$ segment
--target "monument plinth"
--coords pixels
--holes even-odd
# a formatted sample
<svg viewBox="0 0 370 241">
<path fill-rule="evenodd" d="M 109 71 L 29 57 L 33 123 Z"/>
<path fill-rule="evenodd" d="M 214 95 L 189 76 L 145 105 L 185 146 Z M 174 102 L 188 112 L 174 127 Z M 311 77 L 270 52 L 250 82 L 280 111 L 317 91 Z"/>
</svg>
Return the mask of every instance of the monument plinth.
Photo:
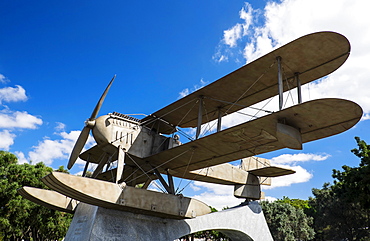
<svg viewBox="0 0 370 241">
<path fill-rule="evenodd" d="M 87 240 L 96 241 L 100 240 L 141 241 L 155 240 L 166 241 L 172 241 L 186 235 L 200 231 L 211 230 L 217 230 L 223 233 L 229 237 L 234 241 L 246 241 L 250 240 L 257 241 L 266 241 L 273 240 L 269 230 L 260 205 L 255 200 L 254 202 L 244 203 L 239 206 L 218 212 L 208 214 L 191 219 L 185 219 L 181 220 L 161 218 L 142 214 L 135 214 L 130 212 L 108 209 L 83 203 L 80 203 L 77 208 L 72 222 L 65 239 L 67 241 L 75 241 Z"/>
</svg>

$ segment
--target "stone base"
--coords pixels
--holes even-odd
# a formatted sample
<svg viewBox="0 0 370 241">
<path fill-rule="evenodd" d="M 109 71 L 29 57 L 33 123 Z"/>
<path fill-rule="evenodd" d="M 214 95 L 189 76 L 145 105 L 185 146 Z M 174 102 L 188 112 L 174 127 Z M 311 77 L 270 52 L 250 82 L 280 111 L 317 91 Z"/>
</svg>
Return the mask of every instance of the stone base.
<svg viewBox="0 0 370 241">
<path fill-rule="evenodd" d="M 74 217 L 65 239 L 66 241 L 75 240 L 110 240 L 131 241 L 135 240 L 146 241 L 158 240 L 165 241 L 172 241 L 188 234 L 206 230 L 216 230 L 220 231 L 229 237 L 234 241 L 247 241 L 245 240 L 264 241 L 273 240 L 264 217 L 261 207 L 257 202 L 249 202 L 251 203 L 242 205 L 222 211 L 205 215 L 192 219 L 177 220 L 171 219 L 167 219 L 121 211 L 113 210 L 81 203 L 77 207 Z"/>
</svg>

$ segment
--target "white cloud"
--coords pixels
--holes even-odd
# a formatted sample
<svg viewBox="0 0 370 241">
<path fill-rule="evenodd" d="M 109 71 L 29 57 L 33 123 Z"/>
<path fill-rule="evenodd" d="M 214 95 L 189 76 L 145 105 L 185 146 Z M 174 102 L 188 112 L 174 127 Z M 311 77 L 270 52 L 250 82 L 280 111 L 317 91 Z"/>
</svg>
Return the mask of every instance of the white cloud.
<svg viewBox="0 0 370 241">
<path fill-rule="evenodd" d="M 193 183 L 191 183 L 190 186 L 193 191 L 197 192 L 201 190 L 201 188 L 197 185 L 196 185 Z"/>
<path fill-rule="evenodd" d="M 14 139 L 16 136 L 16 135 L 7 130 L 4 130 L 0 132 L 0 149 L 7 151 L 9 150 L 10 146 L 14 144 Z"/>
<path fill-rule="evenodd" d="M 228 61 L 228 57 L 224 55 L 222 55 L 218 58 L 217 62 L 219 62 Z"/>
<path fill-rule="evenodd" d="M 368 15 L 365 0 L 354 1 L 346 0 L 325 0 L 327 1 L 315 0 L 310 1 L 302 0 L 284 0 L 280 2 L 267 2 L 262 15 L 260 11 L 253 10 L 250 5 L 242 8 L 239 14 L 240 18 L 247 19 L 244 24 L 249 23 L 248 28 L 248 34 L 241 30 L 241 23 L 237 23 L 223 33 L 229 33 L 224 36 L 223 47 L 219 46 L 213 60 L 219 61 L 232 58 L 236 61 L 241 61 L 233 49 L 243 49 L 243 57 L 247 63 L 269 52 L 274 49 L 299 37 L 313 32 L 322 31 L 332 31 L 340 33 L 347 37 L 351 44 L 351 53 L 349 58 L 344 65 L 327 77 L 317 82 L 306 85 L 303 95 L 304 101 L 320 98 L 331 97 L 348 99 L 357 102 L 363 109 L 366 117 L 361 120 L 366 120 L 370 112 L 370 97 L 368 93 L 367 83 L 370 78 L 370 73 L 368 70 L 367 61 L 370 57 L 370 27 L 370 18 L 363 17 Z M 255 19 L 262 20 L 260 25 Z"/>
<path fill-rule="evenodd" d="M 43 162 L 49 166 L 55 159 L 65 159 L 67 160 L 76 140 L 79 135 L 80 131 L 64 132 L 65 126 L 63 123 L 57 123 L 55 130 L 58 132 L 53 134 L 59 135 L 59 139 L 53 140 L 45 136 L 44 140 L 39 142 L 37 146 L 34 146 L 32 151 L 29 152 L 27 156 L 22 152 L 15 151 L 16 154 L 20 163 L 26 163 L 30 161 L 34 163 Z M 4 105 L 4 109 L 0 111 L 0 130 L 3 129 L 0 133 L 0 149 L 9 150 L 10 146 L 14 144 L 14 140 L 16 136 L 15 132 L 24 129 L 35 129 L 42 125 L 43 123 L 42 119 L 36 116 L 30 114 L 25 111 L 15 111 Z M 4 102 L 14 102 L 25 101 L 28 99 L 24 88 L 18 85 L 15 88 L 11 87 L 0 88 L 0 105 Z M 5 83 L 9 81 L 4 76 L 0 74 L 0 82 Z M 92 145 L 93 141 L 90 137 L 86 146 Z M 78 163 L 82 161 L 79 159 Z"/>
<path fill-rule="evenodd" d="M 239 13 L 239 17 L 244 20 L 244 23 L 238 23 L 232 27 L 227 30 L 224 31 L 223 42 L 227 45 L 232 48 L 237 46 L 237 41 L 241 39 L 243 36 L 247 35 L 249 28 L 251 25 L 253 21 L 253 10 L 252 6 L 248 3 L 245 3 L 245 6 L 241 9 Z"/>
<path fill-rule="evenodd" d="M 64 131 L 66 127 L 67 126 L 63 123 L 59 122 L 55 123 L 57 124 L 55 128 L 56 131 Z"/>
<path fill-rule="evenodd" d="M 198 90 L 202 88 L 208 84 L 208 82 L 207 82 L 202 79 L 201 79 L 199 83 L 199 84 L 194 85 L 192 89 L 187 88 L 183 90 L 179 93 L 179 97 L 178 97 L 179 99 L 184 97 L 193 92 Z"/>
<path fill-rule="evenodd" d="M 271 161 L 271 165 L 291 164 L 297 163 L 298 162 L 317 161 L 323 161 L 330 157 L 330 155 L 328 154 L 320 154 L 304 153 L 301 153 L 297 154 L 284 154 L 277 157 L 272 158 Z"/>
<path fill-rule="evenodd" d="M 256 12 L 248 2 L 246 2 L 244 7 L 240 10 L 239 14 L 240 18 L 244 20 L 245 22 L 242 24 L 243 28 L 243 35 L 246 35 L 250 26 L 253 22 L 253 17 L 254 19 L 253 12 L 257 13 Z"/>
<path fill-rule="evenodd" d="M 6 129 L 14 128 L 35 129 L 40 125 L 43 123 L 42 119 L 27 113 L 26 111 L 14 111 L 7 109 L 5 109 L 0 111 L 0 128 L 8 128 Z"/>
<path fill-rule="evenodd" d="M 278 177 L 273 178 L 272 181 L 271 186 L 262 186 L 262 190 L 270 189 L 278 187 L 282 187 L 289 186 L 293 184 L 308 182 L 313 176 L 312 174 L 307 171 L 307 170 L 300 166 L 294 166 L 280 165 L 278 166 L 290 169 L 292 169 L 297 172 L 295 173 L 290 175 Z"/>
<path fill-rule="evenodd" d="M 0 89 L 0 104 L 4 102 L 11 102 L 26 101 L 27 99 L 26 93 L 24 88 L 18 85 L 17 84 L 15 88 L 11 87 L 5 87 Z M 3 76 L 0 76 L 0 82 L 2 82 L 4 81 Z"/>
<path fill-rule="evenodd" d="M 242 24 L 236 24 L 236 25 L 229 29 L 224 31 L 224 40 L 225 44 L 229 46 L 230 47 L 235 47 L 236 45 L 237 40 L 239 40 L 242 36 L 243 27 Z"/>
<path fill-rule="evenodd" d="M 37 146 L 33 146 L 33 151 L 28 152 L 28 159 L 35 163 L 42 162 L 47 165 L 51 165 L 55 160 L 65 160 L 67 165 L 67 161 L 71 152 L 80 133 L 80 131 L 72 131 L 68 133 L 64 131 L 57 133 L 53 133 L 60 138 L 52 140 L 48 137 L 45 137 L 44 140 L 39 142 Z M 90 147 L 93 145 L 94 141 L 92 137 L 90 136 L 85 146 Z M 84 164 L 84 162 L 78 158 L 77 163 L 80 164 Z M 56 124 L 60 127 L 60 122 Z"/>
<path fill-rule="evenodd" d="M 35 129 L 43 123 L 42 119 L 30 114 L 25 111 L 17 111 L 11 110 L 8 106 L 2 105 L 3 109 L 0 112 L 0 148 L 5 150 L 9 150 L 10 146 L 14 144 L 14 139 L 16 138 L 16 134 L 13 133 L 20 129 Z M 16 84 L 16 87 L 8 87 L 0 88 L 0 106 L 5 102 L 12 102 L 27 101 L 26 90 L 22 87 Z M 10 81 L 4 76 L 4 75 L 0 74 L 0 83 L 4 84 Z"/>
<path fill-rule="evenodd" d="M 29 163 L 29 162 L 25 156 L 23 152 L 16 151 L 15 154 L 16 155 L 18 159 L 18 163 L 20 164 Z"/>
<path fill-rule="evenodd" d="M 232 207 L 237 205 L 244 201 L 244 199 L 239 199 L 233 196 L 234 190 L 234 186 L 226 185 L 222 185 L 210 183 L 195 181 L 192 185 L 193 190 L 206 189 L 202 194 L 192 196 L 192 197 L 205 203 L 208 205 L 213 207 L 220 211 L 225 207 Z"/>
<path fill-rule="evenodd" d="M 56 159 L 66 159 L 67 161 L 68 155 L 72 149 L 74 143 L 72 138 L 66 138 L 68 139 L 53 140 L 47 139 L 42 140 L 44 141 L 39 142 L 37 146 L 33 146 L 33 151 L 32 151 L 28 153 L 29 157 L 30 160 L 34 163 L 42 162 L 48 165 L 52 164 L 52 162 Z M 71 133 L 70 136 L 74 136 L 74 133 Z M 61 135 L 66 134 L 68 133 L 61 133 Z"/>
<path fill-rule="evenodd" d="M 229 56 L 233 56 L 232 50 L 231 52 L 230 49 L 224 47 L 224 43 L 220 43 L 216 48 L 216 52 L 212 57 L 213 60 L 218 63 L 224 62 L 228 62 L 229 58 Z"/>
<path fill-rule="evenodd" d="M 4 75 L 0 74 L 0 83 L 7 83 L 9 81 Z"/>
<path fill-rule="evenodd" d="M 187 88 L 183 90 L 179 93 L 179 98 L 182 98 L 186 96 L 190 93 L 190 90 Z"/>
<path fill-rule="evenodd" d="M 228 48 L 233 48 L 237 47 L 237 42 L 249 33 L 249 29 L 252 24 L 254 20 L 254 15 L 252 14 L 256 12 L 249 3 L 245 3 L 245 6 L 240 10 L 239 15 L 240 19 L 244 20 L 244 22 L 236 24 L 223 32 L 223 37 L 218 46 L 217 45 L 217 50 L 213 57 L 212 57 L 214 61 L 219 62 L 228 61 L 231 56 L 237 55 L 240 51 L 238 48 L 234 51 L 232 51 Z"/>
<path fill-rule="evenodd" d="M 286 43 L 298 37 L 312 32 L 326 30 L 339 32 L 347 37 L 351 44 L 352 48 L 350 57 L 344 65 L 328 77 L 310 85 L 310 91 L 311 99 L 327 97 L 336 97 L 349 99 L 359 103 L 367 114 L 370 112 L 370 99 L 368 92 L 367 84 L 370 74 L 368 70 L 367 61 L 370 57 L 370 53 L 368 50 L 370 47 L 370 29 L 367 27 L 370 23 L 370 18 L 366 18 L 367 12 L 365 1 L 333 0 L 321 1 L 287 0 L 280 3 L 268 3 L 265 9 L 266 24 L 260 28 L 262 33 L 257 36 L 266 40 L 270 39 L 280 44 Z M 268 47 L 263 47 L 259 45 L 261 49 L 265 49 L 269 51 Z"/>
<path fill-rule="evenodd" d="M 277 166 L 290 169 L 292 169 L 297 172 L 294 174 L 278 177 L 272 179 L 272 186 L 263 186 L 263 189 L 270 189 L 278 187 L 289 186 L 293 184 L 307 182 L 314 176 L 301 166 L 297 165 L 299 162 L 318 161 L 323 161 L 328 159 L 331 155 L 326 154 L 300 153 L 298 154 L 285 154 L 275 157 L 270 160 L 272 166 Z"/>
</svg>

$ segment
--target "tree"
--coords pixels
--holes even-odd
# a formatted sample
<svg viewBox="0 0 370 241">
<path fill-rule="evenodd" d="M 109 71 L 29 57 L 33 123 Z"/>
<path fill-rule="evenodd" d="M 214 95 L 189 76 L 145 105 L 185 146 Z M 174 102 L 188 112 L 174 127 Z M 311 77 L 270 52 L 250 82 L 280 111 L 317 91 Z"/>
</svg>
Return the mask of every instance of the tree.
<svg viewBox="0 0 370 241">
<path fill-rule="evenodd" d="M 366 142 L 362 140 L 358 137 L 355 137 L 358 147 L 358 149 L 352 149 L 351 152 L 361 159 L 360 163 L 358 167 L 351 167 L 344 165 L 342 167 L 344 171 L 337 170 L 333 170 L 333 178 L 338 179 L 334 181 L 334 191 L 343 199 L 347 202 L 353 202 L 355 199 L 363 208 L 368 209 L 370 208 L 370 146 L 366 144 Z"/>
<path fill-rule="evenodd" d="M 46 167 L 42 162 L 35 165 L 26 164 L 18 165 L 16 156 L 8 152 L 0 151 L 0 235 L 6 240 L 61 240 L 65 235 L 71 221 L 72 215 L 52 210 L 29 201 L 20 196 L 16 190 L 24 186 L 29 186 L 47 189 L 40 179 L 54 170 L 50 167 Z M 64 167 L 60 167 L 58 171 L 65 171 Z"/>
<path fill-rule="evenodd" d="M 308 216 L 304 213 L 303 208 L 297 208 L 293 206 L 289 203 L 288 198 L 285 197 L 285 199 L 272 202 L 265 201 L 261 202 L 261 205 L 268 225 L 274 240 L 284 241 L 303 240 L 312 240 L 314 237 L 314 231 L 311 226 L 313 222 L 313 218 Z"/>
<path fill-rule="evenodd" d="M 352 240 L 370 240 L 370 233 L 369 229 L 370 225 L 370 157 L 370 146 L 363 140 L 356 136 L 355 138 L 358 147 L 350 151 L 360 159 L 360 163 L 358 167 L 342 166 L 343 171 L 337 170 L 333 170 L 333 178 L 338 179 L 334 181 L 333 190 L 336 196 L 342 200 L 348 206 L 352 209 L 352 213 L 356 213 L 357 219 L 355 223 L 358 224 L 350 231 L 353 233 L 354 239 Z"/>
<path fill-rule="evenodd" d="M 291 199 L 287 197 L 283 196 L 283 199 L 275 201 L 278 202 L 283 203 L 287 203 L 298 209 L 302 209 L 306 214 L 310 213 L 311 207 L 309 203 L 309 200 L 295 199 Z"/>
<path fill-rule="evenodd" d="M 329 183 L 325 183 L 322 189 L 312 189 L 315 198 L 310 198 L 310 204 L 313 209 L 314 225 L 316 233 L 316 240 L 368 240 L 368 233 L 367 226 L 369 219 L 369 210 L 362 209 L 358 202 L 347 203 L 334 192 L 333 187 Z"/>
<path fill-rule="evenodd" d="M 309 203 L 313 210 L 312 215 L 314 218 L 314 224 L 316 233 L 316 240 L 369 240 L 370 236 L 369 230 L 370 224 L 370 164 L 370 146 L 367 145 L 366 142 L 355 136 L 358 148 L 350 151 L 361 159 L 359 167 L 355 167 L 343 166 L 343 171 L 337 170 L 333 170 L 334 184 L 325 183 L 322 189 L 313 189 L 314 198 L 311 198 Z"/>
</svg>

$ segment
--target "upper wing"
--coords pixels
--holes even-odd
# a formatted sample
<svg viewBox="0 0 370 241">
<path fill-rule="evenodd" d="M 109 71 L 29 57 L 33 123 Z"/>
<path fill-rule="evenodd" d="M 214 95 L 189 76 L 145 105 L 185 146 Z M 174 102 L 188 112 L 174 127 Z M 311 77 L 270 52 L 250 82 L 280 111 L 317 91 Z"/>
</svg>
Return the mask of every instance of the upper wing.
<svg viewBox="0 0 370 241">
<path fill-rule="evenodd" d="M 286 147 L 277 137 L 276 131 L 278 120 L 284 120 L 288 124 L 300 130 L 303 144 L 304 143 L 334 135 L 342 132 L 350 128 L 358 122 L 362 115 L 362 108 L 355 103 L 347 100 L 337 99 L 320 99 L 303 103 L 263 117 L 224 130 L 151 156 L 143 159 L 149 164 L 155 166 L 164 173 L 168 169 L 173 170 L 173 175 L 181 177 L 183 173 L 240 159 L 245 157 L 252 156 L 284 148 Z"/>
<path fill-rule="evenodd" d="M 143 124 L 156 129 L 162 133 L 168 134 L 174 132 L 174 126 L 185 127 L 196 127 L 198 120 L 198 103 L 200 98 L 202 98 L 202 104 L 207 111 L 202 114 L 202 124 L 217 119 L 219 109 L 224 114 L 228 114 L 247 107 L 278 94 L 277 67 L 273 65 L 279 55 L 282 59 L 282 64 L 285 80 L 290 82 L 288 85 L 284 84 L 284 91 L 297 86 L 293 80 L 296 73 L 298 73 L 302 85 L 327 75 L 337 69 L 345 62 L 349 55 L 350 49 L 350 45 L 347 39 L 342 35 L 332 32 L 318 32 L 304 36 L 293 41 L 248 64 L 210 84 L 163 108 L 142 120 Z"/>
</svg>

